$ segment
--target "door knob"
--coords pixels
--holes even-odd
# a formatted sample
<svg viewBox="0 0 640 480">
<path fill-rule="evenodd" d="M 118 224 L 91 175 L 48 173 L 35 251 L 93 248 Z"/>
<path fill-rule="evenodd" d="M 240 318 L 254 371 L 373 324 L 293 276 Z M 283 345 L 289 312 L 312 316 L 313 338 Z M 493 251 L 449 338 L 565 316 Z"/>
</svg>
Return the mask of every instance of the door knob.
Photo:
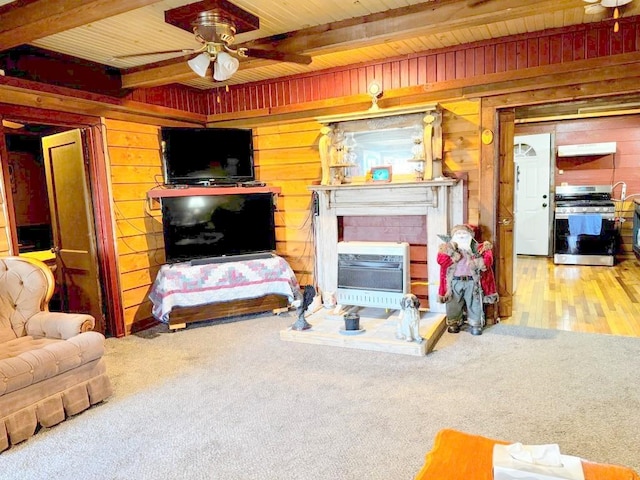
<svg viewBox="0 0 640 480">
<path fill-rule="evenodd" d="M 543 199 L 546 199 L 547 197 L 547 196 L 545 193 L 543 196 Z"/>
<path fill-rule="evenodd" d="M 498 221 L 498 224 L 501 225 L 510 225 L 512 223 L 512 219 L 508 218 L 506 218 Z"/>
<path fill-rule="evenodd" d="M 57 246 L 55 246 L 51 248 L 51 252 L 55 254 L 58 254 L 60 252 L 60 248 Z"/>
<path fill-rule="evenodd" d="M 542 206 L 544 208 L 548 207 L 547 206 L 547 203 L 543 203 Z"/>
</svg>

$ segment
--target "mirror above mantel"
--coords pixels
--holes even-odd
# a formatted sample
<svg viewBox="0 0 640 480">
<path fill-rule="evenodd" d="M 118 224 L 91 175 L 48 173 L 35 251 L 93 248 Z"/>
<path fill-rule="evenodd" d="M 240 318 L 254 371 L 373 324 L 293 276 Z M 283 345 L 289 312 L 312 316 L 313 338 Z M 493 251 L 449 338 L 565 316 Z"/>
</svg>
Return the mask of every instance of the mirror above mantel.
<svg viewBox="0 0 640 480">
<path fill-rule="evenodd" d="M 442 114 L 436 103 L 406 108 L 372 109 L 365 112 L 320 117 L 316 119 L 322 124 L 319 151 L 322 164 L 322 185 L 338 185 L 348 183 L 364 183 L 377 181 L 376 171 L 387 170 L 390 174 L 382 177 L 379 181 L 421 181 L 442 178 Z"/>
</svg>

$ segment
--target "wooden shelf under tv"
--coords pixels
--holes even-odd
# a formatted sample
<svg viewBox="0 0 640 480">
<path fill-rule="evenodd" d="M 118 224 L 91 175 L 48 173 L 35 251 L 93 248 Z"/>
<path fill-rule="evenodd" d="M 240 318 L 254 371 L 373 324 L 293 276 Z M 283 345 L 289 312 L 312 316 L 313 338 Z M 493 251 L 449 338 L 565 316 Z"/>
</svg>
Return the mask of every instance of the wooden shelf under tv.
<svg viewBox="0 0 640 480">
<path fill-rule="evenodd" d="M 186 187 L 170 187 L 156 188 L 148 191 L 147 196 L 150 211 L 159 209 L 159 204 L 153 206 L 153 201 L 157 201 L 162 198 L 169 197 L 199 196 L 210 195 L 223 195 L 240 194 L 267 193 L 278 194 L 282 191 L 280 187 L 266 186 L 247 187 L 239 186 L 226 186 L 222 187 L 218 186 L 203 187 L 197 186 L 190 186 Z"/>
<path fill-rule="evenodd" d="M 278 187 L 263 186 L 251 187 L 233 186 L 227 187 L 214 186 L 208 187 L 190 186 L 188 187 L 170 187 L 153 189 L 146 192 L 149 198 L 175 197 L 184 196 L 211 195 L 246 194 L 253 193 L 280 193 L 281 189 Z"/>
</svg>

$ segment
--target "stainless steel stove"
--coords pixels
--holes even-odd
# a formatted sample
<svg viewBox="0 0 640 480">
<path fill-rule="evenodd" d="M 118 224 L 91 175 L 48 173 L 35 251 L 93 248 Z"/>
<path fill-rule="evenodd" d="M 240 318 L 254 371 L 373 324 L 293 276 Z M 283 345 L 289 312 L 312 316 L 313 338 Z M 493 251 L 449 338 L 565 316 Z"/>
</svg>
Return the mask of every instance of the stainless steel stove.
<svg viewBox="0 0 640 480">
<path fill-rule="evenodd" d="M 612 186 L 604 185 L 583 186 L 557 186 L 555 194 L 555 204 L 554 263 L 559 264 L 592 265 L 603 265 L 610 266 L 614 264 L 618 238 L 617 224 L 615 216 L 615 205 L 611 198 Z"/>
</svg>

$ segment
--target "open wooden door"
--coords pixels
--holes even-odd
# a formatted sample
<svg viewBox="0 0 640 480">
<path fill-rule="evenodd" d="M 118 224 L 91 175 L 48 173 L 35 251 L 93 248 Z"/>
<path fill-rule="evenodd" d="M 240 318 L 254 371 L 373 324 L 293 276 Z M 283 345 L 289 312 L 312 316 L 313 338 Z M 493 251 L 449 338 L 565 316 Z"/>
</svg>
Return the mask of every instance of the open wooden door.
<svg viewBox="0 0 640 480">
<path fill-rule="evenodd" d="M 56 254 L 56 277 L 60 283 L 62 308 L 65 311 L 92 314 L 96 320 L 96 331 L 105 332 L 105 320 L 99 276 L 95 229 L 88 175 L 88 163 L 83 146 L 83 135 L 80 130 L 72 130 L 42 138 L 42 143 L 48 192 L 50 204 L 54 246 Z"/>
</svg>

